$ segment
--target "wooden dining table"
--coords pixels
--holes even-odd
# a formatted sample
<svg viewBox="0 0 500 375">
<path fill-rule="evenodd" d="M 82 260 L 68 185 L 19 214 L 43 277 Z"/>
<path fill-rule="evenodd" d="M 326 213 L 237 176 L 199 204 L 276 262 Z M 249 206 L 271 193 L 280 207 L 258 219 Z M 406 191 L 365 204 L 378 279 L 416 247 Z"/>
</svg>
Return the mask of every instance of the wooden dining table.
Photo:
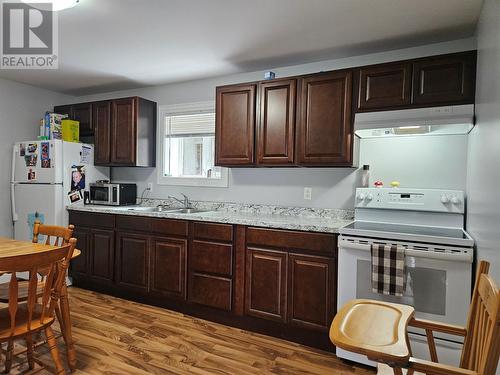
<svg viewBox="0 0 500 375">
<path fill-rule="evenodd" d="M 0 275 L 2 274 L 1 270 L 2 259 L 13 257 L 21 257 L 35 253 L 48 252 L 61 247 L 59 246 L 49 245 L 27 241 L 21 241 L 3 237 L 0 237 Z M 61 313 L 58 317 L 63 337 L 66 344 L 66 348 L 69 367 L 73 371 L 76 367 L 76 352 L 72 337 L 71 321 L 66 280 L 61 290 L 59 305 Z M 78 257 L 81 253 L 79 249 L 74 249 L 72 259 Z"/>
</svg>

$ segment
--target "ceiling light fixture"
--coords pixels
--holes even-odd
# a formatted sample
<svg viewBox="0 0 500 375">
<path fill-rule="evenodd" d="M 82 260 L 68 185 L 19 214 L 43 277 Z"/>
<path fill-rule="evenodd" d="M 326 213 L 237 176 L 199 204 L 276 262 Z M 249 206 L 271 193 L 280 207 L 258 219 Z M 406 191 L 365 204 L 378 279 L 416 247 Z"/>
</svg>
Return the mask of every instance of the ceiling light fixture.
<svg viewBox="0 0 500 375">
<path fill-rule="evenodd" d="M 62 10 L 71 8 L 77 5 L 80 1 L 81 0 L 22 0 L 23 2 L 33 6 L 42 10 L 47 10 L 42 6 L 38 7 L 34 4 L 44 4 L 51 3 L 52 5 L 52 11 L 60 11 Z"/>
</svg>

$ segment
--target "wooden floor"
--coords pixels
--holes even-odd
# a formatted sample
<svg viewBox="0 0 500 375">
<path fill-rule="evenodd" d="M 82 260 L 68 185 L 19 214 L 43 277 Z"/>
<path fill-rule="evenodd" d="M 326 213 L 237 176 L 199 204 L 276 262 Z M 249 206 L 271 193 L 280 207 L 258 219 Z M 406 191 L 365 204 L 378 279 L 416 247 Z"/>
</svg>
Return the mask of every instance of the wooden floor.
<svg viewBox="0 0 500 375">
<path fill-rule="evenodd" d="M 261 335 L 194 318 L 178 313 L 75 288 L 70 288 L 70 299 L 78 361 L 76 374 L 216 374 L 220 375 L 271 374 L 327 374 L 331 375 L 366 374 L 375 373 L 365 368 L 358 368 L 342 362 L 331 354 L 282 340 Z M 43 366 L 37 365 L 34 371 L 27 371 L 26 355 L 18 355 L 11 374 L 50 374 L 52 363 L 45 345 L 36 349 L 36 358 Z M 64 345 L 60 337 L 60 349 L 64 351 Z"/>
</svg>

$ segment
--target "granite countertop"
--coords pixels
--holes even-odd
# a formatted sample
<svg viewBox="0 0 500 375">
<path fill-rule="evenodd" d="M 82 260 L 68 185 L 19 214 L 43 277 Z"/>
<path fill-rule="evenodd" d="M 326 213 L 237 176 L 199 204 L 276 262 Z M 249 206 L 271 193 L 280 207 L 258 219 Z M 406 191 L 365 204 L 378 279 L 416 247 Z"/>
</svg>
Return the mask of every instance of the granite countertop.
<svg viewBox="0 0 500 375">
<path fill-rule="evenodd" d="M 68 206 L 67 210 L 87 212 L 128 215 L 188 220 L 220 223 L 237 224 L 251 226 L 327 233 L 338 233 L 338 229 L 352 222 L 352 210 L 324 209 L 309 209 L 293 207 L 285 207 L 254 205 L 220 204 L 208 211 L 188 214 L 164 211 L 160 212 L 133 210 L 133 206 L 119 207 L 96 205 L 78 205 Z M 208 209 L 202 205 L 195 204 L 196 208 Z"/>
</svg>

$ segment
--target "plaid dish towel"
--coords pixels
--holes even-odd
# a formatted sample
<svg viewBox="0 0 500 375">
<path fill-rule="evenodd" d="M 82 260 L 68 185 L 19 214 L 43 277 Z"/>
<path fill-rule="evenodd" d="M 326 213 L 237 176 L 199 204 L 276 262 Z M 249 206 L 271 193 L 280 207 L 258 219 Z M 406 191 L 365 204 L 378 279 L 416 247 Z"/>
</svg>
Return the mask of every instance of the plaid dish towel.
<svg viewBox="0 0 500 375">
<path fill-rule="evenodd" d="M 403 296 L 405 280 L 404 279 L 405 255 L 405 250 L 403 246 L 397 245 L 393 245 L 371 244 L 372 276 L 372 291 L 379 294 L 399 296 L 399 297 Z"/>
</svg>

